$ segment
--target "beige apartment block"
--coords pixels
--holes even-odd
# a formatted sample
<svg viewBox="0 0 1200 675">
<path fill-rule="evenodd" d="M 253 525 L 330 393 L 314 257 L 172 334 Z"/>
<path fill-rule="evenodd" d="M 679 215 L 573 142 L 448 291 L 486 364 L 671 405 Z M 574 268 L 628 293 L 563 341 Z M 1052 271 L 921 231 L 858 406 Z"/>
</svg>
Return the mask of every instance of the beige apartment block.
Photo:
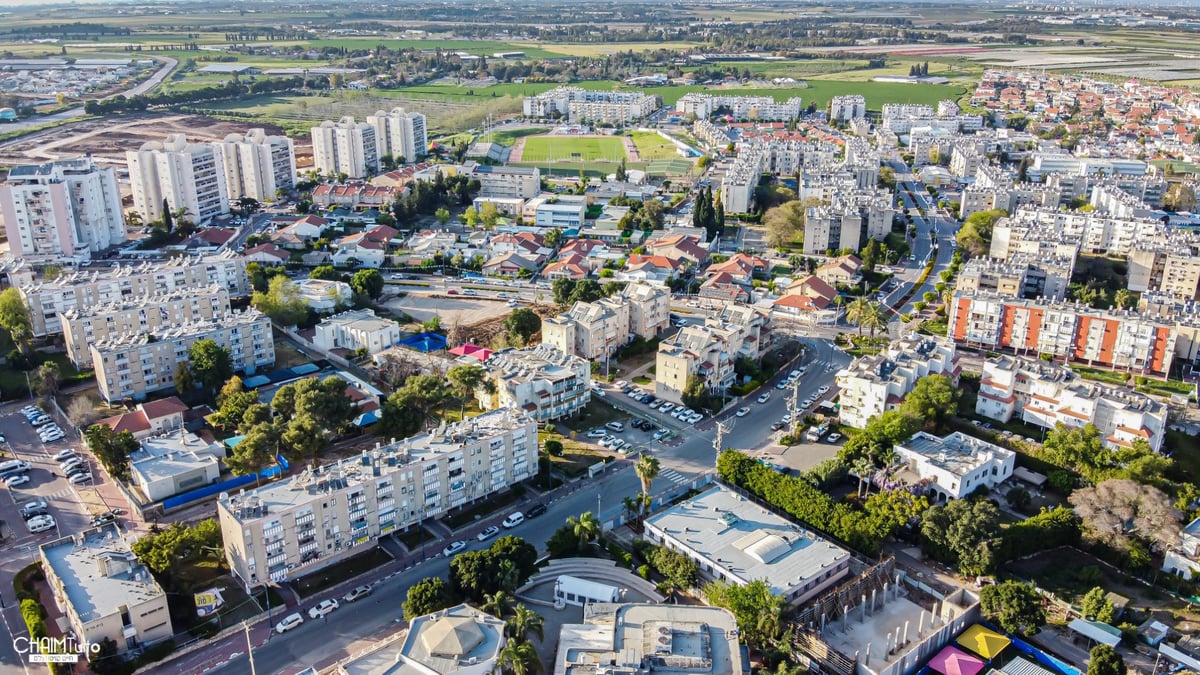
<svg viewBox="0 0 1200 675">
<path fill-rule="evenodd" d="M 380 537 L 409 528 L 495 493 L 535 474 L 538 450 L 536 421 L 520 412 L 505 409 L 491 412 L 400 441 L 381 444 L 360 456 L 305 470 L 291 479 L 234 494 L 221 494 L 216 505 L 227 559 L 232 573 L 248 587 L 284 582 L 341 561 L 376 544 Z"/>
<path fill-rule="evenodd" d="M 97 306 L 71 309 L 60 315 L 69 359 L 80 369 L 90 368 L 92 363 L 90 345 L 95 342 L 101 342 L 136 332 L 151 332 L 168 325 L 210 320 L 230 313 L 231 308 L 228 291 L 220 286 L 213 285 L 206 288 L 180 289 L 157 295 L 130 298 Z"/>
<path fill-rule="evenodd" d="M 175 388 L 175 374 L 179 364 L 187 362 L 190 346 L 202 340 L 211 339 L 230 352 L 235 372 L 253 373 L 260 368 L 274 364 L 275 356 L 271 320 L 253 308 L 203 321 L 165 325 L 153 332 L 133 332 L 91 345 L 91 356 L 101 396 L 109 402 L 125 399 L 142 400 L 148 393 Z"/>
<path fill-rule="evenodd" d="M 589 360 L 565 353 L 548 344 L 542 344 L 535 347 L 502 350 L 493 354 L 484 364 L 495 386 L 495 392 L 477 391 L 477 397 L 483 409 L 506 408 L 521 411 L 541 423 L 570 416 L 582 410 L 591 399 L 591 364 Z"/>
</svg>

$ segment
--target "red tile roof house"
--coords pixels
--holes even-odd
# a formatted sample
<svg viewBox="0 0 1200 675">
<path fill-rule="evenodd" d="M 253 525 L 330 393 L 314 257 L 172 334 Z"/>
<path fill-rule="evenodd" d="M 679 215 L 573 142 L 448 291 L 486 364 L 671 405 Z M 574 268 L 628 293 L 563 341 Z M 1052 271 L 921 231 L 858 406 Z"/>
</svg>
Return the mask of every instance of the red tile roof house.
<svg viewBox="0 0 1200 675">
<path fill-rule="evenodd" d="M 709 260 L 709 252 L 700 246 L 696 238 L 681 234 L 662 237 L 648 242 L 644 245 L 647 253 L 653 256 L 664 256 L 672 259 L 685 261 L 696 267 L 702 267 Z"/>
<path fill-rule="evenodd" d="M 663 255 L 647 255 L 636 254 L 629 256 L 625 269 L 621 275 L 622 280 L 640 280 L 665 281 L 679 272 L 683 266 L 679 260 L 670 258 Z"/>
<path fill-rule="evenodd" d="M 337 251 L 333 257 L 334 264 L 345 264 L 352 258 L 367 267 L 381 267 L 386 256 L 388 243 L 398 234 L 398 230 L 387 226 L 379 225 L 360 233 L 349 235 L 338 240 L 337 245 Z"/>
<path fill-rule="evenodd" d="M 538 272 L 538 263 L 517 253 L 510 252 L 488 260 L 482 267 L 482 271 L 485 275 L 518 276 L 523 268 L 533 272 Z"/>
<path fill-rule="evenodd" d="M 702 298 L 741 302 L 749 302 L 751 297 L 747 281 L 743 281 L 728 272 L 721 272 L 710 277 L 700 288 L 698 295 Z"/>
<path fill-rule="evenodd" d="M 290 253 L 280 248 L 272 243 L 265 243 L 243 251 L 242 256 L 249 262 L 257 262 L 261 264 L 281 264 L 287 261 L 290 257 Z"/>
<path fill-rule="evenodd" d="M 182 428 L 184 424 L 184 413 L 190 408 L 177 397 L 172 396 L 161 400 L 144 402 L 137 405 L 134 411 L 100 420 L 98 423 L 107 426 L 116 432 L 128 431 L 139 439 Z"/>
</svg>

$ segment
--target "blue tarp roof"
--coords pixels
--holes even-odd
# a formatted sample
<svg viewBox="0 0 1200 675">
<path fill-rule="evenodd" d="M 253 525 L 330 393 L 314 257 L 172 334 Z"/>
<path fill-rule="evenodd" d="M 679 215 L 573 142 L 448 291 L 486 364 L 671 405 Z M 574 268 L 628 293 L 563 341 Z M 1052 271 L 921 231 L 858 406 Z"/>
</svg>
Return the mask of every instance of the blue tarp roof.
<svg viewBox="0 0 1200 675">
<path fill-rule="evenodd" d="M 405 339 L 400 343 L 410 348 L 423 352 L 427 352 L 445 349 L 447 345 L 446 338 L 439 334 L 431 332 L 422 332 Z"/>
<path fill-rule="evenodd" d="M 223 442 L 227 448 L 232 449 L 238 445 L 241 441 L 245 439 L 245 435 L 237 435 L 239 436 L 234 436 L 227 439 Z"/>
<path fill-rule="evenodd" d="M 378 410 L 373 410 L 360 415 L 354 419 L 354 425 L 361 428 L 375 423 L 379 421 L 380 417 Z"/>
<path fill-rule="evenodd" d="M 263 386 L 270 383 L 270 379 L 265 375 L 254 375 L 243 380 L 243 386 L 247 388 L 255 388 Z"/>
</svg>

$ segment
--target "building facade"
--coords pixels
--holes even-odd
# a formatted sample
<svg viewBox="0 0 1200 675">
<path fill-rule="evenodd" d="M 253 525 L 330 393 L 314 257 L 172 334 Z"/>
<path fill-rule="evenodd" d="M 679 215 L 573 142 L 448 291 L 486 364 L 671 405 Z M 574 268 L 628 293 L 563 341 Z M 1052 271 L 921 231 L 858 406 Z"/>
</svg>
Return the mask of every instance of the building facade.
<svg viewBox="0 0 1200 675">
<path fill-rule="evenodd" d="M 908 337 L 891 343 L 883 353 L 858 358 L 835 376 L 840 390 L 840 418 L 843 424 L 863 429 L 871 418 L 898 407 L 920 378 L 933 374 L 946 375 L 956 384 L 960 372 L 954 343 L 944 338 Z"/>
<path fill-rule="evenodd" d="M 166 325 L 210 320 L 230 313 L 231 309 L 228 290 L 213 284 L 206 288 L 187 288 L 156 295 L 124 298 L 115 302 L 69 309 L 60 315 L 68 355 L 74 365 L 82 370 L 91 367 L 90 344 L 141 331 L 152 332 Z"/>
<path fill-rule="evenodd" d="M 42 569 L 57 604 L 63 611 L 77 644 L 97 644 L 107 639 L 114 641 L 119 653 L 142 648 L 170 638 L 173 632 L 166 594 L 146 567 L 140 563 L 114 524 L 104 528 L 89 530 L 43 544 L 39 548 Z"/>
<path fill-rule="evenodd" d="M 296 185 L 296 171 L 294 145 L 292 140 L 285 136 L 268 135 L 262 128 L 254 128 L 243 135 L 231 134 L 219 143 L 224 160 L 225 180 L 229 201 L 234 202 L 243 198 L 253 199 L 261 203 L 274 202 L 277 198 L 277 191 L 291 191 Z"/>
<path fill-rule="evenodd" d="M 532 199 L 541 193 L 540 169 L 534 167 L 496 166 L 476 165 L 471 168 L 470 177 L 479 180 L 481 185 L 479 196 L 486 198 Z"/>
<path fill-rule="evenodd" d="M 661 342 L 656 357 L 655 380 L 655 396 L 680 404 L 690 378 L 696 376 L 702 379 L 708 391 L 715 394 L 726 390 L 735 383 L 735 362 L 742 357 L 757 361 L 770 343 L 768 316 L 753 308 L 735 304 L 725 308 L 720 316 L 707 318 L 705 325 L 688 325 L 671 337 Z"/>
<path fill-rule="evenodd" d="M 162 263 L 144 263 L 134 266 L 118 266 L 65 273 L 52 281 L 36 281 L 31 270 L 21 269 L 9 274 L 10 283 L 17 288 L 30 312 L 33 337 L 63 333 L 61 314 L 73 310 L 122 302 L 131 298 L 164 294 L 180 289 L 206 289 L 214 285 L 226 290 L 231 298 L 247 298 L 250 293 L 245 260 L 230 251 L 220 254 L 190 258 L 178 258 Z"/>
<path fill-rule="evenodd" d="M 411 164 L 428 153 L 428 141 L 425 115 L 414 112 L 407 112 L 401 107 L 395 107 L 390 112 L 378 111 L 366 119 L 367 123 L 374 127 L 377 146 L 378 157 L 390 156 L 399 163 L 406 162 Z"/>
<path fill-rule="evenodd" d="M 986 359 L 975 410 L 976 414 L 1005 422 L 1016 419 L 1048 429 L 1060 424 L 1075 429 L 1090 423 L 1097 427 L 1104 445 L 1113 449 L 1130 448 L 1135 440 L 1143 440 L 1155 451 L 1161 451 L 1167 426 L 1167 407 L 1151 398 L 1122 387 L 1106 387 L 1084 380 L 1068 368 L 1032 359 L 1002 355 Z"/>
<path fill-rule="evenodd" d="M 399 326 L 395 321 L 378 317 L 370 308 L 343 312 L 327 318 L 317 325 L 313 341 L 316 346 L 324 350 L 343 349 L 354 351 L 365 348 L 368 353 L 373 355 L 399 344 L 401 338 Z"/>
<path fill-rule="evenodd" d="M 493 383 L 493 391 L 477 390 L 477 397 L 483 409 L 506 408 L 518 411 L 541 423 L 568 417 L 581 411 L 591 399 L 591 363 L 585 359 L 565 353 L 549 345 L 542 345 L 520 349 L 509 348 L 495 353 L 483 364 Z"/>
<path fill-rule="evenodd" d="M 928 482 L 937 502 L 962 498 L 981 488 L 992 489 L 1011 477 L 1015 466 L 1015 452 L 959 432 L 940 438 L 922 431 L 907 440 L 894 446 L 895 452 L 910 472 L 920 480 Z"/>
<path fill-rule="evenodd" d="M 314 169 L 325 176 L 343 174 L 348 178 L 359 179 L 367 178 L 381 171 L 376 127 L 366 122 L 358 123 L 349 115 L 336 122 L 326 120 L 319 126 L 310 128 L 313 147 Z"/>
<path fill-rule="evenodd" d="M 675 109 L 681 115 L 692 115 L 701 119 L 708 118 L 719 112 L 727 114 L 739 119 L 790 121 L 798 119 L 804 111 L 801 97 L 793 97 L 782 103 L 778 102 L 772 96 L 742 96 L 690 93 L 683 96 L 676 102 Z"/>
<path fill-rule="evenodd" d="M 512 410 L 498 410 L 439 428 L 432 432 L 382 445 L 364 455 L 304 471 L 293 478 L 235 495 L 222 494 L 216 505 L 230 571 L 249 588 L 287 581 L 340 561 L 375 544 L 381 536 L 412 527 L 536 475 L 538 445 L 535 420 Z"/>
<path fill-rule="evenodd" d="M 154 141 L 143 144 L 137 151 L 128 151 L 126 155 L 135 210 L 148 222 L 162 219 L 164 203 L 171 211 L 184 210 L 183 217 L 199 224 L 206 224 L 215 217 L 229 212 L 229 203 L 225 162 L 220 145 L 187 142 L 185 134 L 172 134 L 163 142 Z"/>
<path fill-rule="evenodd" d="M 175 377 L 178 365 L 187 362 L 189 347 L 202 340 L 210 339 L 229 351 L 235 371 L 250 373 L 274 364 L 275 354 L 271 321 L 267 316 L 252 308 L 239 313 L 232 313 L 206 321 L 164 325 L 154 332 L 139 331 L 91 344 L 91 356 L 100 393 L 105 400 L 111 402 L 129 398 L 141 401 L 148 393 L 175 388 Z"/>
<path fill-rule="evenodd" d="M 124 242 L 126 237 L 121 197 L 115 171 L 111 168 L 99 168 L 89 157 L 40 165 L 17 166 L 11 169 L 7 179 L 0 187 L 0 215 L 3 219 L 12 256 L 22 258 L 88 257 L 95 253 Z"/>
</svg>

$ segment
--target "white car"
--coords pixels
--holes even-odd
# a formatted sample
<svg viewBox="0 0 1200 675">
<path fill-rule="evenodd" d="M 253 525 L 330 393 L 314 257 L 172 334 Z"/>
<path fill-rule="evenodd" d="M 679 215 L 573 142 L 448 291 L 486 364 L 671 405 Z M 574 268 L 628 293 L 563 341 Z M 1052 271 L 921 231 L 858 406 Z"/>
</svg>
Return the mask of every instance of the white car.
<svg viewBox="0 0 1200 675">
<path fill-rule="evenodd" d="M 776 388 L 778 390 L 783 390 L 787 388 L 789 384 L 789 381 L 785 379 L 777 383 Z"/>
<path fill-rule="evenodd" d="M 500 530 L 497 526 L 490 526 L 476 535 L 477 540 L 481 542 L 486 541 L 498 534 Z"/>
<path fill-rule="evenodd" d="M 627 385 L 628 387 L 628 382 L 624 380 L 620 380 L 616 382 L 614 386 L 618 389 L 624 389 Z"/>
<path fill-rule="evenodd" d="M 659 408 L 659 412 L 668 413 L 675 408 L 674 404 L 668 402 L 664 402 Z"/>
<path fill-rule="evenodd" d="M 587 435 L 588 438 L 603 438 L 608 435 L 606 431 L 602 429 L 593 429 L 588 432 Z"/>
<path fill-rule="evenodd" d="M 461 551 L 467 547 L 466 542 L 460 540 L 452 542 L 444 548 L 442 552 L 445 557 L 449 557 Z"/>
<path fill-rule="evenodd" d="M 352 603 L 370 594 L 372 590 L 370 586 L 362 585 L 353 589 L 343 597 L 343 601 L 347 603 Z"/>
<path fill-rule="evenodd" d="M 44 444 L 53 443 L 64 439 L 65 438 L 64 434 L 60 431 L 55 433 L 44 436 L 41 439 Z"/>
<path fill-rule="evenodd" d="M 314 619 L 320 618 L 330 613 L 339 608 L 339 603 L 333 599 L 322 600 L 317 606 L 315 606 L 309 609 L 309 616 Z"/>
<path fill-rule="evenodd" d="M 760 395 L 757 399 L 757 403 L 761 404 L 765 404 L 769 401 L 771 396 L 769 392 Z"/>
<path fill-rule="evenodd" d="M 829 391 L 830 387 L 826 385 L 822 385 L 818 390 L 818 395 L 823 395 Z"/>
<path fill-rule="evenodd" d="M 610 447 L 618 440 L 615 436 L 609 435 L 600 440 L 599 445 L 606 448 Z"/>
<path fill-rule="evenodd" d="M 656 399 L 656 400 L 648 404 L 649 409 L 659 409 L 661 405 L 665 402 L 660 399 Z"/>
<path fill-rule="evenodd" d="M 72 458 L 77 457 L 74 449 L 68 448 L 67 449 L 60 451 L 53 456 L 54 461 L 62 462 Z"/>
<path fill-rule="evenodd" d="M 743 417 L 749 414 L 751 410 L 749 407 L 743 407 L 739 409 L 735 412 L 736 417 Z"/>
<path fill-rule="evenodd" d="M 781 418 L 781 422 L 785 424 L 790 424 L 792 421 L 792 415 L 793 414 L 790 413 L 786 414 Z"/>
<path fill-rule="evenodd" d="M 693 413 L 686 419 L 687 423 L 691 424 L 695 424 L 699 422 L 703 419 L 703 415 L 699 413 Z"/>
<path fill-rule="evenodd" d="M 792 380 L 799 378 L 803 373 L 798 369 L 790 371 L 787 379 Z"/>
<path fill-rule="evenodd" d="M 841 433 L 834 432 L 829 435 L 826 440 L 830 443 L 836 443 L 840 441 L 842 437 Z"/>
<path fill-rule="evenodd" d="M 803 366 L 796 370 L 800 376 L 801 376 L 805 374 L 807 370 L 807 366 Z"/>
<path fill-rule="evenodd" d="M 26 522 L 27 528 L 30 532 L 35 534 L 52 529 L 56 526 L 54 518 L 49 515 L 43 515 L 32 518 Z"/>
<path fill-rule="evenodd" d="M 74 475 L 69 479 L 72 484 L 78 485 L 91 482 L 93 479 L 93 475 L 89 472 L 87 473 L 79 473 Z"/>
<path fill-rule="evenodd" d="M 507 530 L 521 524 L 525 519 L 524 513 L 520 512 L 514 512 L 505 518 L 502 524 Z"/>
<path fill-rule="evenodd" d="M 30 482 L 30 478 L 24 474 L 19 474 L 6 477 L 4 480 L 5 485 L 10 488 L 26 484 Z"/>
<path fill-rule="evenodd" d="M 289 615 L 276 624 L 275 629 L 276 632 L 281 634 L 290 630 L 302 624 L 304 620 L 301 614 L 297 612 Z"/>
</svg>

